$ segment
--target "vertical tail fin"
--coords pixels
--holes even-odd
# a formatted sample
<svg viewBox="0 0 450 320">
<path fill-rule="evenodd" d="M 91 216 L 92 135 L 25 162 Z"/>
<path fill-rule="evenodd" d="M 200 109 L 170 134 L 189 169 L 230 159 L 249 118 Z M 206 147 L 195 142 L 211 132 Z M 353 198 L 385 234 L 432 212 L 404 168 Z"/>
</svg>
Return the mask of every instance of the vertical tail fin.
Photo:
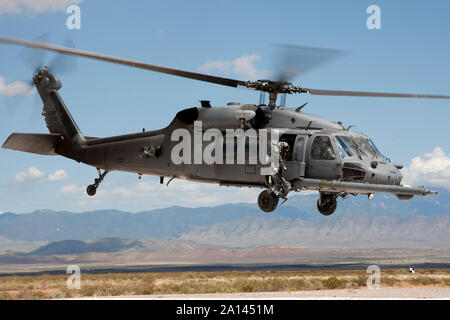
<svg viewBox="0 0 450 320">
<path fill-rule="evenodd" d="M 84 137 L 70 113 L 57 91 L 61 88 L 61 81 L 55 76 L 45 71 L 39 71 L 34 80 L 37 89 L 43 102 L 43 113 L 47 127 L 50 133 L 60 134 L 64 137 L 65 143 L 70 141 L 72 145 L 78 145 L 85 141 Z M 41 78 L 36 79 L 40 73 Z"/>
</svg>

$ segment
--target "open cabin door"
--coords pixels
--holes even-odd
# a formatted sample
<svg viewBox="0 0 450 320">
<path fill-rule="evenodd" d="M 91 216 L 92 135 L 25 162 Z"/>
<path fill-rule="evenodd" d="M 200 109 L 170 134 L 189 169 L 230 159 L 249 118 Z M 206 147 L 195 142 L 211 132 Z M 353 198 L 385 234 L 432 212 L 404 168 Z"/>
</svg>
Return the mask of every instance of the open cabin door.
<svg viewBox="0 0 450 320">
<path fill-rule="evenodd" d="M 286 169 L 283 173 L 284 178 L 289 181 L 300 178 L 305 176 L 306 166 L 306 149 L 308 138 L 308 134 L 299 134 L 293 135 L 288 134 L 281 137 L 280 141 L 284 141 L 288 143 L 290 150 L 285 161 Z"/>
</svg>

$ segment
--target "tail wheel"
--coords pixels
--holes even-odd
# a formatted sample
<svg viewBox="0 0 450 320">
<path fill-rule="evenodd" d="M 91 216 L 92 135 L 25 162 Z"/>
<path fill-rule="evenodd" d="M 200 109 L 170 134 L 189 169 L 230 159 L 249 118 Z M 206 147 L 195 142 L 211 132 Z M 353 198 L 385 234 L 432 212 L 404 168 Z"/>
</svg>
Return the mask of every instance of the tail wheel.
<svg viewBox="0 0 450 320">
<path fill-rule="evenodd" d="M 258 198 L 258 205 L 261 210 L 265 212 L 271 212 L 275 210 L 278 204 L 279 197 L 272 191 L 270 190 L 266 190 L 261 192 Z"/>
<path fill-rule="evenodd" d="M 89 196 L 94 196 L 96 193 L 96 189 L 98 188 L 94 185 L 89 185 L 86 190 L 86 191 Z"/>
</svg>

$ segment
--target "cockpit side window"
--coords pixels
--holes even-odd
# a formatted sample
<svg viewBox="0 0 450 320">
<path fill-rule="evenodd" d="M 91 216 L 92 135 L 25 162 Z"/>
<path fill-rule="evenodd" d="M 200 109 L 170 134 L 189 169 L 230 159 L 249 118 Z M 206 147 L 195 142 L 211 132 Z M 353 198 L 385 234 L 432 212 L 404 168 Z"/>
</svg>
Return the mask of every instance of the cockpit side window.
<svg viewBox="0 0 450 320">
<path fill-rule="evenodd" d="M 330 138 L 326 136 L 317 136 L 314 140 L 311 147 L 311 151 L 310 155 L 312 159 L 321 160 L 334 160 L 336 159 L 336 155 L 332 146 Z"/>
</svg>

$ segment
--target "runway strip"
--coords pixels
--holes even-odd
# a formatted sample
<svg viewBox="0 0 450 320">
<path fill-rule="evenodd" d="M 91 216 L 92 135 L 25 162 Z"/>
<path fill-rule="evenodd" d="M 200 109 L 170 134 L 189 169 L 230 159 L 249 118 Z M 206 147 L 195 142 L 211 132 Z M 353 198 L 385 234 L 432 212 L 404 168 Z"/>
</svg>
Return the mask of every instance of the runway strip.
<svg viewBox="0 0 450 320">
<path fill-rule="evenodd" d="M 176 294 L 137 296 L 122 296 L 100 297 L 91 297 L 86 299 L 117 300 L 125 299 L 148 300 L 236 300 L 256 300 L 260 299 L 265 300 L 290 300 L 294 299 L 315 300 L 345 300 L 386 299 L 390 300 L 407 299 L 437 299 L 450 300 L 450 288 L 432 287 L 415 287 L 411 288 L 391 288 L 369 289 L 351 289 L 329 290 L 302 291 L 288 292 L 258 292 L 254 293 L 204 294 Z"/>
</svg>

